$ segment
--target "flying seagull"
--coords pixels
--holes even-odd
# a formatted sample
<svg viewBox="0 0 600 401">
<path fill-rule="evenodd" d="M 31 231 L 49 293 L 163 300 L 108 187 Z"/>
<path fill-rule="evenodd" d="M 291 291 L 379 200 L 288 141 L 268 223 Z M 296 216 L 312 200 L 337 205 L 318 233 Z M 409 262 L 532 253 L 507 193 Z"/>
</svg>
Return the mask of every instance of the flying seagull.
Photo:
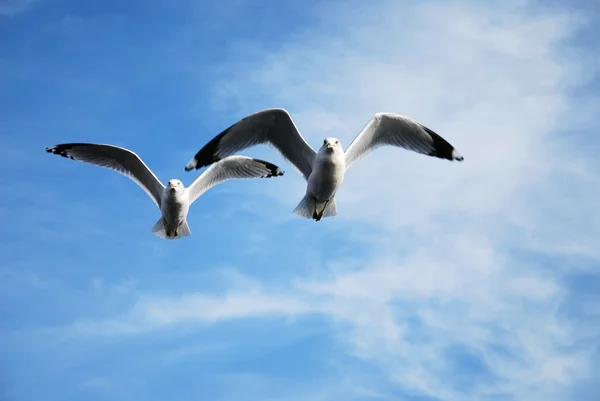
<svg viewBox="0 0 600 401">
<path fill-rule="evenodd" d="M 432 130 L 408 117 L 391 113 L 376 113 L 357 136 L 345 152 L 337 138 L 326 138 L 317 152 L 306 142 L 296 127 L 290 115 L 285 109 L 275 108 L 261 111 L 247 116 L 223 131 L 204 146 L 184 168 L 188 171 L 207 166 L 239 151 L 255 145 L 267 143 L 272 146 L 288 160 L 307 181 L 306 194 L 293 211 L 297 215 L 319 221 L 322 217 L 337 216 L 335 196 L 342 183 L 346 171 L 358 160 L 372 150 L 383 145 L 391 145 L 440 159 L 463 161 L 463 156 L 458 153 L 452 145 Z"/>
<path fill-rule="evenodd" d="M 146 165 L 137 154 L 127 149 L 111 145 L 84 143 L 65 143 L 46 148 L 47 152 L 75 160 L 111 169 L 130 178 L 144 190 L 161 210 L 161 217 L 151 229 L 154 234 L 167 240 L 183 238 L 192 234 L 186 219 L 190 205 L 204 193 L 214 186 L 229 179 L 281 176 L 285 173 L 277 166 L 265 161 L 244 156 L 236 156 L 226 157 L 220 160 L 205 171 L 186 189 L 179 179 L 170 179 L 166 188 L 162 183 Z"/>
</svg>

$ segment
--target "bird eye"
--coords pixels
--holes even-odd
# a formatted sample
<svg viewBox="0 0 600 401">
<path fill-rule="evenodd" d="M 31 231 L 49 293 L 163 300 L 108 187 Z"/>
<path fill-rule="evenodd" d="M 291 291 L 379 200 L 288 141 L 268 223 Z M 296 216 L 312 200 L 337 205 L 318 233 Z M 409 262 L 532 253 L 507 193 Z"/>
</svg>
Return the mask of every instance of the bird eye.
<svg viewBox="0 0 600 401">
<path fill-rule="evenodd" d="M 339 140 L 336 140 L 336 145 L 339 144 Z"/>
<path fill-rule="evenodd" d="M 327 140 L 324 140 L 323 143 L 325 146 L 327 144 Z"/>
</svg>

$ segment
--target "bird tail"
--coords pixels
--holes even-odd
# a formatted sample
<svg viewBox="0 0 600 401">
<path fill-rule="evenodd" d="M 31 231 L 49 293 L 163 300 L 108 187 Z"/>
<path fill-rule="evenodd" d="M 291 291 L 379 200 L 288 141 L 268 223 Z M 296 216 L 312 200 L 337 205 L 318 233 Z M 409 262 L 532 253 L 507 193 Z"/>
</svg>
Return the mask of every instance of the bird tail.
<svg viewBox="0 0 600 401">
<path fill-rule="evenodd" d="M 323 212 L 322 217 L 332 217 L 337 215 L 337 207 L 336 203 L 335 198 L 332 198 L 328 203 L 324 211 Z"/>
<path fill-rule="evenodd" d="M 187 222 L 187 220 L 184 220 L 181 224 L 179 228 L 178 237 L 176 238 L 182 238 L 192 235 L 191 230 Z"/>
<path fill-rule="evenodd" d="M 150 231 L 159 237 L 167 240 L 180 239 L 191 235 L 191 230 L 186 220 L 179 226 L 178 234 L 177 236 L 173 235 L 175 234 L 167 235 L 166 227 L 165 227 L 163 218 L 161 217 L 155 224 Z"/>
<path fill-rule="evenodd" d="M 305 218 L 313 218 L 314 206 L 314 198 L 306 194 L 302 199 L 293 211 L 292 213 Z"/>
<path fill-rule="evenodd" d="M 163 216 L 161 216 L 151 229 L 151 232 L 158 236 L 159 237 L 165 239 L 171 239 L 167 236 L 166 232 L 166 229 L 164 225 L 164 221 L 162 217 Z"/>
<path fill-rule="evenodd" d="M 299 216 L 312 219 L 314 218 L 315 206 L 316 203 L 317 211 L 321 211 L 326 202 L 315 202 L 314 197 L 310 196 L 307 193 L 293 211 L 293 213 Z M 325 217 L 331 217 L 337 215 L 337 206 L 334 198 L 332 198 L 327 204 L 325 209 L 319 219 Z"/>
</svg>

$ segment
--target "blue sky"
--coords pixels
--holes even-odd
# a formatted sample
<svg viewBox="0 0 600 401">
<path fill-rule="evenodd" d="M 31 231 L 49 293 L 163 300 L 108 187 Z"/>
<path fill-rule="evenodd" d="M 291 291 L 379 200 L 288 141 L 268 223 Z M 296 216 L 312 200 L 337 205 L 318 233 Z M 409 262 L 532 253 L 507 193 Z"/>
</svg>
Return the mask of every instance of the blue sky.
<svg viewBox="0 0 600 401">
<path fill-rule="evenodd" d="M 468 1 L 239 1 L 222 2 L 9 0 L 0 2 L 0 104 L 1 248 L 4 256 L 0 271 L 0 400 L 287 400 L 594 400 L 598 395 L 597 373 L 600 366 L 600 238 L 599 87 L 598 2 Z M 450 163 L 387 147 L 365 156 L 348 174 L 337 200 L 339 216 L 316 223 L 291 214 L 304 192 L 304 180 L 277 153 L 262 145 L 242 153 L 279 164 L 287 173 L 278 179 L 229 181 L 210 190 L 193 205 L 188 219 L 193 237 L 167 242 L 149 233 L 160 212 L 139 187 L 112 171 L 48 155 L 45 146 L 72 141 L 116 144 L 136 151 L 163 182 L 178 177 L 188 186 L 199 173 L 184 173 L 184 165 L 208 140 L 244 115 L 269 107 L 286 107 L 309 142 L 316 147 L 324 137 L 337 136 L 345 147 L 375 112 L 390 111 L 411 116 L 441 134 L 465 156 L 464 163 Z"/>
</svg>

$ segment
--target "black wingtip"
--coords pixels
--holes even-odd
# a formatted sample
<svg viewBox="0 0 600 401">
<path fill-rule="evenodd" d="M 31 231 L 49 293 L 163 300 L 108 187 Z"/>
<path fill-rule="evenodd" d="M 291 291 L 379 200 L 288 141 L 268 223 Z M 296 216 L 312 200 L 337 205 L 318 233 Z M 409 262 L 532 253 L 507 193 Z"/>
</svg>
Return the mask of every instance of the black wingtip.
<svg viewBox="0 0 600 401">
<path fill-rule="evenodd" d="M 68 153 L 68 151 L 74 147 L 74 146 L 81 145 L 77 143 L 70 143 L 68 144 L 62 144 L 51 146 L 46 148 L 46 152 L 49 153 L 55 154 L 66 158 L 72 158 Z"/>
<path fill-rule="evenodd" d="M 185 171 L 190 171 L 194 169 L 199 169 L 210 165 L 223 159 L 217 155 L 220 142 L 223 138 L 235 124 L 229 127 L 216 136 L 211 140 L 201 149 L 196 153 L 192 161 L 185 167 Z"/>
<path fill-rule="evenodd" d="M 434 131 L 420 124 L 421 128 L 423 128 L 431 137 L 433 141 L 433 146 L 434 148 L 432 152 L 428 153 L 429 156 L 435 157 L 452 161 L 452 160 L 463 161 L 464 159 L 462 155 L 460 155 L 452 145 Z"/>
<path fill-rule="evenodd" d="M 185 172 L 189 172 L 193 170 L 197 170 L 201 168 L 205 167 L 222 160 L 222 158 L 217 156 L 212 157 L 209 161 L 204 161 L 203 163 L 199 162 L 196 156 L 184 167 Z"/>
<path fill-rule="evenodd" d="M 269 178 L 275 176 L 283 176 L 285 173 L 285 171 L 278 167 L 278 166 L 266 161 L 259 159 L 253 159 L 256 161 L 264 165 L 269 171 L 269 172 L 265 177 L 265 178 Z"/>
</svg>

